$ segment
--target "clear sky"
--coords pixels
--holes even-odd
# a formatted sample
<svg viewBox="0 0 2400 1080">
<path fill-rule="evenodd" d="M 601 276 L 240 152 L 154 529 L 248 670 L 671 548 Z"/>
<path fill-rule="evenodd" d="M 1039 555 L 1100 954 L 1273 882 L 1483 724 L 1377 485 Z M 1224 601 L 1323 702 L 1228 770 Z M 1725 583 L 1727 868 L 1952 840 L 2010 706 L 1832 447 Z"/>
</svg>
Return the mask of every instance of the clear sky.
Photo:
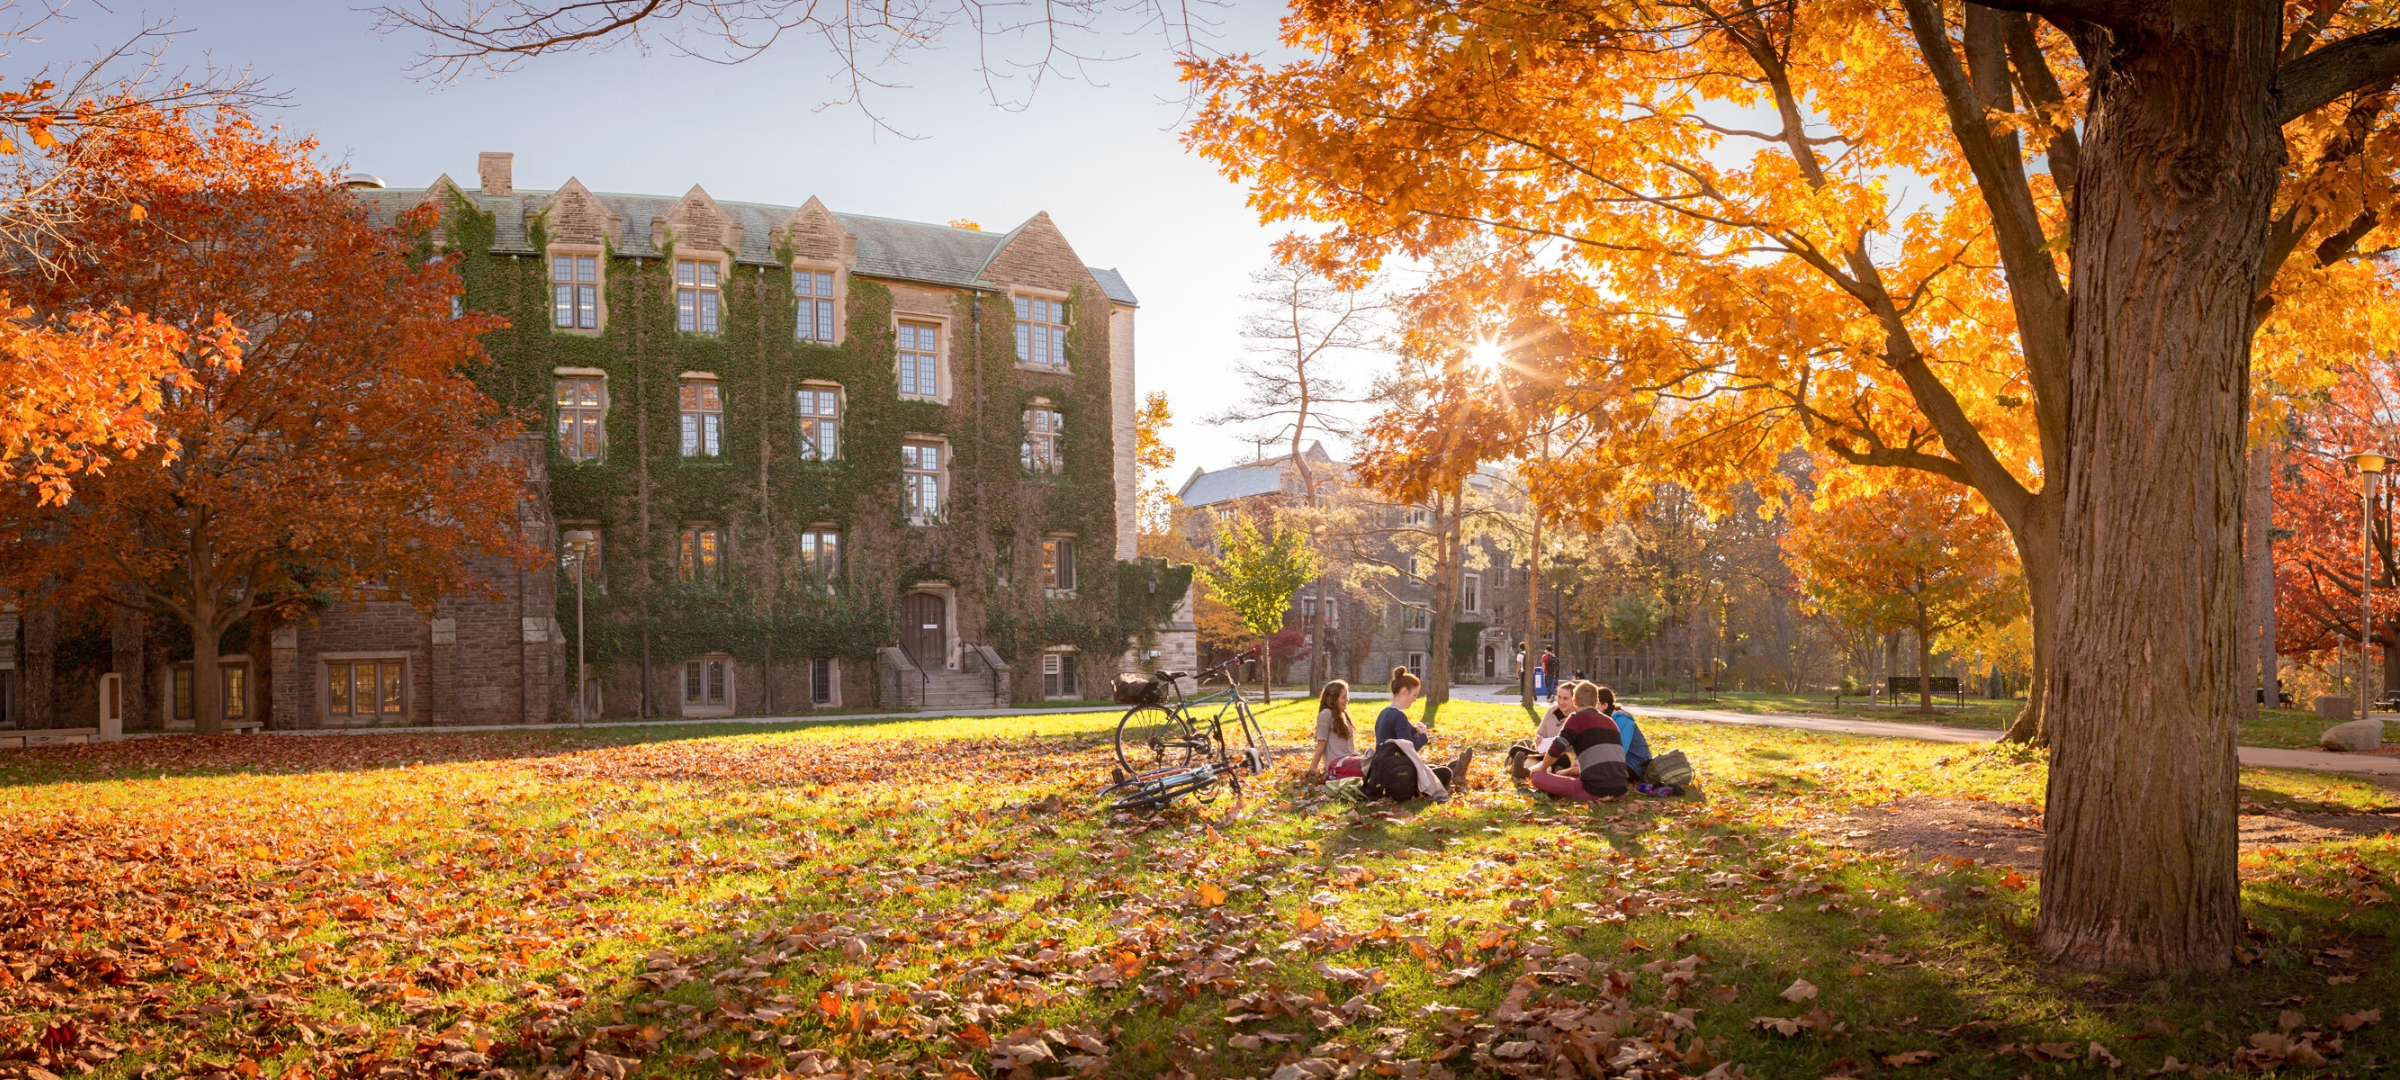
<svg viewBox="0 0 2400 1080">
<path fill-rule="evenodd" d="M 813 194 L 838 211 L 938 222 L 963 217 L 1002 231 L 1046 209 L 1089 265 L 1120 269 L 1140 299 L 1138 369 L 1141 391 L 1166 390 L 1176 411 L 1177 481 L 1196 464 L 1216 468 L 1251 450 L 1238 431 L 1203 422 L 1240 395 L 1229 366 L 1240 354 L 1241 295 L 1276 235 L 1243 206 L 1243 192 L 1179 146 L 1176 127 L 1184 115 L 1170 54 L 1156 32 L 1096 39 L 1090 47 L 1134 56 L 1090 69 L 1095 81 L 1049 80 L 1020 112 L 991 105 L 966 38 L 882 74 L 904 86 L 875 94 L 877 114 L 914 139 L 882 131 L 857 107 L 819 107 L 839 93 L 822 52 L 799 40 L 734 66 L 653 50 L 539 57 L 502 76 L 472 74 L 442 86 L 418 80 L 409 69 L 422 40 L 406 34 L 377 36 L 372 15 L 331 0 L 192 0 L 146 9 L 116 0 L 113 13 L 79 2 L 69 9 L 76 17 L 0 63 L 11 82 L 43 60 L 84 57 L 145 21 L 171 17 L 184 34 L 171 46 L 170 61 L 252 69 L 288 99 L 268 116 L 288 130 L 318 135 L 329 156 L 396 186 L 423 186 L 444 172 L 472 188 L 478 151 L 514 152 L 517 185 L 546 190 L 573 175 L 594 190 L 678 195 L 697 182 L 716 198 L 797 205 Z M 1214 47 L 1228 52 L 1272 50 L 1281 3 L 1239 0 L 1215 13 Z"/>
</svg>

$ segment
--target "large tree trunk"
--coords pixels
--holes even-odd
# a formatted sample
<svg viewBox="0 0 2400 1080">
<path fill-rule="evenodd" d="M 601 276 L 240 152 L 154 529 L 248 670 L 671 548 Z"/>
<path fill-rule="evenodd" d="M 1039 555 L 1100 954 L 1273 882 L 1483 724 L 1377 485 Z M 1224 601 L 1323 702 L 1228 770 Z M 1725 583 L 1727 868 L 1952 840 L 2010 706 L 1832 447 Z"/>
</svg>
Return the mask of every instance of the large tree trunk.
<svg viewBox="0 0 2400 1080">
<path fill-rule="evenodd" d="M 2115 32 L 2095 73 L 2074 222 L 2067 454 L 2052 474 L 2063 487 L 2058 613 L 2044 722 L 2052 734 L 2038 947 L 2060 964 L 2148 973 L 2225 972 L 2241 930 L 2236 859 L 2235 693 L 2243 604 L 2240 556 L 2249 352 L 2255 284 L 2284 146 L 2272 113 L 2278 8 L 2254 3 L 2186 4 Z"/>
<path fill-rule="evenodd" d="M 193 664 L 192 685 L 195 733 L 212 737 L 223 733 L 223 692 L 221 688 L 220 660 L 222 631 L 216 628 L 213 611 L 194 620 L 191 630 L 193 645 Z"/>
</svg>

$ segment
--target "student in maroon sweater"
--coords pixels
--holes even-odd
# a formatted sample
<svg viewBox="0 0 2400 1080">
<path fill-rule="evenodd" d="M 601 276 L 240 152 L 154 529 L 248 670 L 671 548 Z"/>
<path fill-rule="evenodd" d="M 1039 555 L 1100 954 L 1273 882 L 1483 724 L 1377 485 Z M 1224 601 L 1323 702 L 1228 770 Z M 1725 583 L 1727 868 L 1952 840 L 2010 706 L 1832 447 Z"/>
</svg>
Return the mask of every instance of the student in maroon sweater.
<svg viewBox="0 0 2400 1080">
<path fill-rule="evenodd" d="M 1574 764 L 1561 768 L 1546 766 L 1529 774 L 1528 782 L 1537 789 L 1557 797 L 1587 801 L 1625 794 L 1629 779 L 1621 733 L 1611 718 L 1597 708 L 1600 687 L 1589 682 L 1576 685 L 1573 697 L 1580 710 L 1566 720 L 1559 737 L 1574 755 Z"/>
</svg>

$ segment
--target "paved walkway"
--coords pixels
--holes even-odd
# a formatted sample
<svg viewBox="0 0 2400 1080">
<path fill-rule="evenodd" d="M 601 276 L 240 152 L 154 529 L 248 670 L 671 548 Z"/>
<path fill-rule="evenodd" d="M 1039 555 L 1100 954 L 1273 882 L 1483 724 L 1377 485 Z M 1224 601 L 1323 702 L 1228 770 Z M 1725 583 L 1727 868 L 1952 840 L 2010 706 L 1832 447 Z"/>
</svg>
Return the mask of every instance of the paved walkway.
<svg viewBox="0 0 2400 1080">
<path fill-rule="evenodd" d="M 1997 742 L 2000 731 L 1943 727 L 1932 724 L 1779 714 L 1753 714 L 1705 709 L 1641 706 L 1638 715 L 1697 722 L 1733 724 L 1880 737 L 1908 738 L 1944 742 Z M 2285 768 L 2400 779 L 2400 757 L 2239 746 L 2239 762 L 2249 766 Z M 1488 691 L 1494 700 L 1517 701 L 1520 693 L 1515 687 L 1476 687 L 1462 688 L 1462 696 L 1486 696 L 1477 692 Z"/>
</svg>

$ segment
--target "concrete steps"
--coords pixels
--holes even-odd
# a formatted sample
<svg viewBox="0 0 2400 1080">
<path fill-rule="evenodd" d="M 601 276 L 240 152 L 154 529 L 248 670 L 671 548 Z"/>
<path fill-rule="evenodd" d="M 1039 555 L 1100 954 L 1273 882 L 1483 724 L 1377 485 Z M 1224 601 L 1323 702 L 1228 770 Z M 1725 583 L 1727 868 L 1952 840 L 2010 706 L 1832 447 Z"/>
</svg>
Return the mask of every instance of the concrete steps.
<svg viewBox="0 0 2400 1080">
<path fill-rule="evenodd" d="M 1009 704 L 1005 690 L 995 694 L 992 676 L 984 673 L 963 673 L 933 672 L 925 682 L 922 708 L 927 710 L 976 709 L 1003 707 Z"/>
</svg>

